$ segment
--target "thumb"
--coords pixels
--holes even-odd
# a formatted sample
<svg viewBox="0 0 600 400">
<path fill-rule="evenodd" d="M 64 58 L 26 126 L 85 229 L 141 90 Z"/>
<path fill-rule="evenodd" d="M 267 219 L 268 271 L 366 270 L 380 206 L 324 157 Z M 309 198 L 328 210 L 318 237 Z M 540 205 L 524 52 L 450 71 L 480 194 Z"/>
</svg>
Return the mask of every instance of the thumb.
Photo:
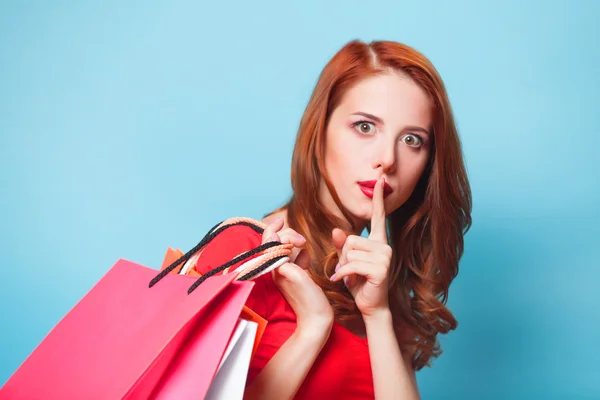
<svg viewBox="0 0 600 400">
<path fill-rule="evenodd" d="M 288 262 L 272 270 L 272 276 L 275 283 L 279 286 L 283 281 L 294 282 L 299 282 L 302 278 L 302 274 L 306 274 L 304 270 L 294 263 Z"/>
<path fill-rule="evenodd" d="M 347 261 L 343 259 L 343 248 L 345 243 L 348 236 L 344 231 L 338 228 L 334 228 L 332 231 L 332 238 L 338 257 L 340 264 L 344 265 Z"/>
<path fill-rule="evenodd" d="M 297 256 L 294 261 L 294 263 L 304 270 L 308 270 L 310 267 L 310 256 L 307 250 L 306 249 L 302 249 Z"/>
</svg>

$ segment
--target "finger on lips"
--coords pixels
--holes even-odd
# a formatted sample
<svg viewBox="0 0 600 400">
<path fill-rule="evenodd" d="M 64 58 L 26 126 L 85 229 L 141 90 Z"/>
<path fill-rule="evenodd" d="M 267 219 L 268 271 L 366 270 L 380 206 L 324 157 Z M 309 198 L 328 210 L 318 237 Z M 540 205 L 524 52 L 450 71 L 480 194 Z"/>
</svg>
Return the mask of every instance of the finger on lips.
<svg viewBox="0 0 600 400">
<path fill-rule="evenodd" d="M 380 244 L 384 244 L 388 247 L 386 227 L 386 213 L 385 209 L 383 187 L 386 180 L 382 177 L 377 181 L 374 192 L 372 205 L 371 230 L 368 239 L 355 235 L 346 236 L 344 232 L 337 228 L 332 231 L 332 237 L 338 256 L 339 262 L 336 267 L 334 273 L 330 278 L 331 281 L 337 281 L 343 278 L 346 285 L 349 277 L 353 274 L 367 276 L 373 273 L 372 268 L 374 264 L 381 258 L 382 264 L 387 258 L 387 247 L 384 251 Z M 381 257 L 377 257 L 380 253 L 384 253 Z"/>
<path fill-rule="evenodd" d="M 374 189 L 373 200 L 372 205 L 371 228 L 369 239 L 382 243 L 387 243 L 386 222 L 386 216 L 384 200 L 383 186 L 385 181 L 383 177 L 378 180 Z"/>
</svg>

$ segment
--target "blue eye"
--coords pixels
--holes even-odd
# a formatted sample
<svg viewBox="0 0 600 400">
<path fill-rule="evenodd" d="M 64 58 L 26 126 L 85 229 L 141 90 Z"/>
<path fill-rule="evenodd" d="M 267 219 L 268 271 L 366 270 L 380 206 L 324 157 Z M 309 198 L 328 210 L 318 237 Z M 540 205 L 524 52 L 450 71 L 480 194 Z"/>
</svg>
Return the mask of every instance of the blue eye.
<svg viewBox="0 0 600 400">
<path fill-rule="evenodd" d="M 366 135 L 372 134 L 375 132 L 376 128 L 375 124 L 371 122 L 365 121 L 359 121 L 353 124 L 353 125 L 356 130 L 360 133 Z"/>
<path fill-rule="evenodd" d="M 404 143 L 411 147 L 419 147 L 421 146 L 423 142 L 421 138 L 417 135 L 413 134 L 408 134 L 404 136 L 401 139 L 403 143 Z"/>
</svg>

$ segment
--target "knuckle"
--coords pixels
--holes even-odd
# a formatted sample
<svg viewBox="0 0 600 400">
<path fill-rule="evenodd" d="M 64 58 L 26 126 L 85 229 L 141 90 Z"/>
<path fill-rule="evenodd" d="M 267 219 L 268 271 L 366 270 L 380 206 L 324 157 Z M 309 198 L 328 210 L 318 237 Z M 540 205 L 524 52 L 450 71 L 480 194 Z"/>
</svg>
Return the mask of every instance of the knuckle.
<svg viewBox="0 0 600 400">
<path fill-rule="evenodd" d="M 284 236 L 287 243 L 294 242 L 298 242 L 301 237 L 296 231 L 290 228 L 287 228 L 280 231 L 279 234 L 283 239 Z"/>
<path fill-rule="evenodd" d="M 390 263 L 391 259 L 387 257 L 386 257 L 382 259 L 382 265 L 384 265 L 386 269 L 390 267 Z"/>
<path fill-rule="evenodd" d="M 387 258 L 391 259 L 391 258 L 393 254 L 393 250 L 391 246 L 387 244 L 385 244 L 383 248 L 383 253 L 386 257 Z"/>
<path fill-rule="evenodd" d="M 347 237 L 346 242 L 349 246 L 355 246 L 357 242 L 357 238 L 359 238 L 355 235 L 351 235 Z"/>
<path fill-rule="evenodd" d="M 340 267 L 340 268 L 336 274 L 339 275 L 344 275 L 344 276 L 353 271 L 354 271 L 355 267 L 355 262 L 350 262 L 346 264 Z"/>
<path fill-rule="evenodd" d="M 357 257 L 357 252 L 354 250 L 349 250 L 346 255 L 347 261 L 351 262 L 352 261 L 356 261 Z"/>
<path fill-rule="evenodd" d="M 382 257 L 380 263 L 383 267 L 384 270 L 387 270 L 390 266 L 390 259 L 386 257 Z"/>
</svg>

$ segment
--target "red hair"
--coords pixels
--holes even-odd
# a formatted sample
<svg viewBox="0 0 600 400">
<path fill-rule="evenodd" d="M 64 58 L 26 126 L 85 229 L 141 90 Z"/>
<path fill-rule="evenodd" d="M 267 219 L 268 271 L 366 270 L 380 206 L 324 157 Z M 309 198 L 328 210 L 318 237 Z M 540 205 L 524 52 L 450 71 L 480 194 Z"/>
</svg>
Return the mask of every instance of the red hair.
<svg viewBox="0 0 600 400">
<path fill-rule="evenodd" d="M 463 159 L 461 146 L 447 94 L 442 80 L 429 60 L 411 47 L 396 42 L 376 41 L 369 44 L 359 41 L 353 41 L 346 44 L 326 65 L 320 76 L 301 120 L 292 159 L 291 178 L 293 196 L 280 210 L 287 209 L 288 225 L 307 238 L 307 250 L 311 258 L 310 272 L 315 282 L 321 286 L 332 305 L 338 321 L 363 320 L 352 297 L 343 284 L 328 281 L 338 260 L 331 236 L 332 229 L 341 225 L 339 220 L 325 209 L 318 196 L 321 179 L 326 184 L 336 204 L 350 222 L 349 213 L 343 206 L 328 176 L 324 165 L 325 135 L 330 116 L 348 90 L 362 79 L 392 70 L 398 71 L 410 77 L 428 93 L 433 109 L 433 144 L 429 163 L 414 191 L 405 204 L 388 216 L 389 236 L 394 255 L 390 273 L 389 303 L 394 319 L 394 324 L 402 351 L 411 354 L 414 368 L 420 370 L 441 353 L 437 337 L 437 333 L 446 333 L 456 328 L 457 322 L 446 306 L 450 284 L 458 272 L 458 265 L 464 249 L 464 235 L 471 226 L 471 193 Z"/>
</svg>

